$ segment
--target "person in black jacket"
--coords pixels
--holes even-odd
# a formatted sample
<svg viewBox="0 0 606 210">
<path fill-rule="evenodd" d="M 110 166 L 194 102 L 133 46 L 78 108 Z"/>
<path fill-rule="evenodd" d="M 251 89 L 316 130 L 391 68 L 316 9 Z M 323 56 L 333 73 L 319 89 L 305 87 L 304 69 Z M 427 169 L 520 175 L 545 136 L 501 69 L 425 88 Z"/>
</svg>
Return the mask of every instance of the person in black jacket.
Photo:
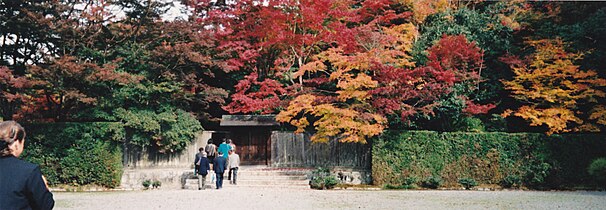
<svg viewBox="0 0 606 210">
<path fill-rule="evenodd" d="M 227 168 L 227 161 L 224 155 L 220 150 L 218 153 L 218 156 L 214 159 L 213 164 L 213 169 L 216 174 L 216 189 L 221 189 L 223 184 L 224 173 L 226 168 Z"/>
<path fill-rule="evenodd" d="M 195 160 L 196 174 L 198 177 L 199 182 L 198 186 L 199 190 L 201 190 L 205 189 L 205 183 L 206 177 L 210 169 L 210 163 L 208 159 L 207 160 L 207 155 L 205 151 L 204 153 L 204 148 L 200 148 L 198 153 L 196 155 Z"/>
<path fill-rule="evenodd" d="M 14 121 L 6 121 L 0 123 L 0 209 L 4 210 L 21 209 L 38 209 L 45 210 L 54 208 L 54 201 L 52 193 L 49 190 L 45 180 L 41 173 L 39 166 L 17 158 L 23 153 L 25 141 L 25 130 L 21 125 Z"/>
</svg>

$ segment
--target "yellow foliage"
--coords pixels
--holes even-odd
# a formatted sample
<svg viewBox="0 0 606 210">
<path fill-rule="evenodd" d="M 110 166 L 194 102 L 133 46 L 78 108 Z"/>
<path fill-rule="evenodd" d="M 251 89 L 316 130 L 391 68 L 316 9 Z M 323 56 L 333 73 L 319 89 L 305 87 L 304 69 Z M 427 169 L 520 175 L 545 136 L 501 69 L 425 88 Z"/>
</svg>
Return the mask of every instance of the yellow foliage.
<svg viewBox="0 0 606 210">
<path fill-rule="evenodd" d="M 326 66 L 322 61 L 318 61 L 316 60 L 303 65 L 303 66 L 300 67 L 298 71 L 293 74 L 293 77 L 301 77 L 307 72 L 314 73 L 318 71 L 325 71 L 327 67 Z"/>
<path fill-rule="evenodd" d="M 382 63 L 391 64 L 396 67 L 414 67 L 415 63 L 411 61 L 412 57 L 410 54 L 412 50 L 414 42 L 419 34 L 417 28 L 411 23 L 396 25 L 389 27 L 383 27 L 382 29 L 385 35 L 393 38 L 388 40 L 385 44 L 384 49 L 379 50 L 378 56 L 381 60 Z"/>
<path fill-rule="evenodd" d="M 564 108 L 553 108 L 541 109 L 534 107 L 528 106 L 524 106 L 519 108 L 515 114 L 515 116 L 518 116 L 530 121 L 532 126 L 539 126 L 544 124 L 548 126 L 549 130 L 548 130 L 547 134 L 566 132 L 571 131 L 568 128 L 568 123 L 573 122 L 579 124 L 583 123 L 582 120 L 575 116 L 574 112 L 568 109 Z"/>
<path fill-rule="evenodd" d="M 597 105 L 599 106 L 594 107 L 589 118 L 589 119 L 597 121 L 595 122 L 602 125 L 606 125 L 606 106 L 602 105 Z"/>
<path fill-rule="evenodd" d="M 569 53 L 564 49 L 565 43 L 559 39 L 554 40 L 547 40 L 527 41 L 526 43 L 535 49 L 527 64 L 517 65 L 512 65 L 512 70 L 515 75 L 513 80 L 503 82 L 505 86 L 511 93 L 513 97 L 527 105 L 513 111 L 508 111 L 531 122 L 531 126 L 547 125 L 549 129 L 548 133 L 554 133 L 567 132 L 573 130 L 592 130 L 587 124 L 583 125 L 583 121 L 578 116 L 584 111 L 579 109 L 579 103 L 596 103 L 598 98 L 605 97 L 606 95 L 601 89 L 606 87 L 606 81 L 598 76 L 595 71 L 587 70 L 582 70 L 574 63 L 582 57 L 582 53 Z M 590 117 L 590 119 L 599 119 L 599 117 Z M 504 113 L 505 117 L 511 113 Z"/>
<path fill-rule="evenodd" d="M 303 132 L 309 124 L 307 120 L 307 113 L 317 119 L 313 125 L 316 131 L 310 139 L 314 142 L 326 143 L 332 139 L 337 139 L 341 142 L 345 142 L 366 143 L 366 138 L 378 135 L 384 130 L 384 126 L 386 119 L 380 115 L 368 113 L 361 113 L 353 109 L 336 107 L 332 104 L 314 104 L 315 96 L 311 95 L 302 95 L 292 100 L 287 109 L 281 112 L 277 115 L 276 120 L 280 122 L 287 122 L 297 127 L 297 132 Z"/>
<path fill-rule="evenodd" d="M 342 80 L 337 83 L 338 88 L 342 89 L 342 91 L 337 91 L 338 95 L 338 99 L 342 101 L 353 98 L 361 100 L 366 100 L 371 96 L 367 92 L 367 90 L 376 87 L 378 84 L 378 82 L 371 79 L 371 77 L 365 74 L 358 74 L 356 78 L 346 80 Z"/>
<path fill-rule="evenodd" d="M 297 128 L 296 132 L 303 132 L 304 130 L 309 124 L 308 120 L 304 117 L 297 119 L 295 118 L 300 114 L 304 114 L 313 108 L 313 103 L 315 99 L 315 96 L 307 94 L 299 96 L 291 101 L 287 109 L 282 111 L 275 117 L 278 122 L 285 122 L 291 124 Z"/>
<path fill-rule="evenodd" d="M 449 0 L 405 0 L 404 2 L 411 6 L 413 11 L 413 15 L 415 22 L 420 23 L 424 22 L 425 18 L 430 15 L 444 11 L 450 8 L 454 8 L 455 1 Z"/>
</svg>

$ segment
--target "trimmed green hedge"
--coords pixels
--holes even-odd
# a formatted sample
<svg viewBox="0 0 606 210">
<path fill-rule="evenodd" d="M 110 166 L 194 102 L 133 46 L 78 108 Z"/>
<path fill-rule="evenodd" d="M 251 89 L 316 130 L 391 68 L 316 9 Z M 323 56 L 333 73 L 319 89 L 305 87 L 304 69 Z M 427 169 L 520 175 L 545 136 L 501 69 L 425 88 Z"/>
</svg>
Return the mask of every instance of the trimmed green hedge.
<svg viewBox="0 0 606 210">
<path fill-rule="evenodd" d="M 372 167 L 372 173 L 374 184 L 384 186 L 388 185 L 395 186 L 407 185 L 407 180 L 426 180 L 431 177 L 438 177 L 443 180 L 442 187 L 458 187 L 460 179 L 467 178 L 475 180 L 479 184 L 494 184 L 506 187 L 522 186 L 535 189 L 593 189 L 598 188 L 597 181 L 588 174 L 587 169 L 592 160 L 602 157 L 606 157 L 606 135 L 590 134 L 547 135 L 532 133 L 476 133 L 448 132 L 442 133 L 430 131 L 389 131 L 374 140 L 373 144 Z"/>
<path fill-rule="evenodd" d="M 98 185 L 113 188 L 119 186 L 123 169 L 122 164 L 122 154 L 120 147 L 125 136 L 125 132 L 121 123 L 109 122 L 92 122 L 88 123 L 69 123 L 25 124 L 26 134 L 26 148 L 23 155 L 24 159 L 39 164 L 50 185 L 64 184 L 75 185 Z"/>
</svg>

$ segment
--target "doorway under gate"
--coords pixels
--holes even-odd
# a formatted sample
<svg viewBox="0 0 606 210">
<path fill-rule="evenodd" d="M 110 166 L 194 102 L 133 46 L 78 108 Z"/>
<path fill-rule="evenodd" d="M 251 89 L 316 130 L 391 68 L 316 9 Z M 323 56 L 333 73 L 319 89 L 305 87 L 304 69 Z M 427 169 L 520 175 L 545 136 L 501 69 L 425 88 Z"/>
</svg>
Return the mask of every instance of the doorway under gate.
<svg viewBox="0 0 606 210">
<path fill-rule="evenodd" d="M 240 157 L 241 165 L 269 165 L 271 154 L 270 146 L 271 144 L 271 133 L 269 129 L 254 129 L 256 130 L 241 128 L 235 128 L 225 131 L 213 132 L 211 137 L 214 143 L 218 146 L 223 138 L 228 138 L 232 140 L 236 146 L 236 152 Z"/>
</svg>

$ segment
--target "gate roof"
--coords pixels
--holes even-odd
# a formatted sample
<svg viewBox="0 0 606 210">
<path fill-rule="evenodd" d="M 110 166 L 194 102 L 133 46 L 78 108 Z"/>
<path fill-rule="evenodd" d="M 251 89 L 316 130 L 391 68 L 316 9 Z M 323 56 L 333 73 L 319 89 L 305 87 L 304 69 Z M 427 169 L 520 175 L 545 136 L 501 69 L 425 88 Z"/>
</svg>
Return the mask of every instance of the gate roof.
<svg viewBox="0 0 606 210">
<path fill-rule="evenodd" d="M 277 121 L 276 123 L 275 116 L 277 115 L 222 115 L 222 120 L 221 118 L 220 126 L 278 126 L 280 125 Z"/>
</svg>

